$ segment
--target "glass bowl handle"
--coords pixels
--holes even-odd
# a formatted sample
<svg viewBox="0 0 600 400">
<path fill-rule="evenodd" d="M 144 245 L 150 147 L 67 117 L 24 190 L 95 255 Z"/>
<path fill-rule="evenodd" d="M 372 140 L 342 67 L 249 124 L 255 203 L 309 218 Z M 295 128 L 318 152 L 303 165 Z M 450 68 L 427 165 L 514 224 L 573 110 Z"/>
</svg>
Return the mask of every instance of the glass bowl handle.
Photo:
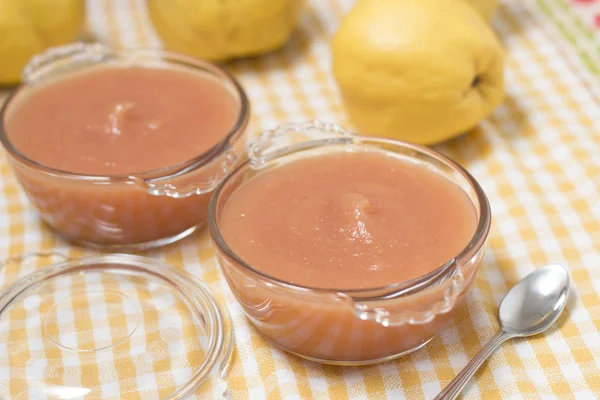
<svg viewBox="0 0 600 400">
<path fill-rule="evenodd" d="M 150 194 L 156 196 L 165 196 L 173 198 L 185 198 L 194 195 L 206 194 L 212 192 L 236 166 L 241 158 L 241 154 L 229 145 L 227 149 L 221 156 L 221 162 L 217 172 L 207 179 L 202 179 L 202 181 L 189 183 L 182 185 L 178 185 L 174 182 L 178 177 L 182 177 L 190 171 L 193 171 L 194 167 L 189 167 L 178 173 L 165 178 L 143 179 L 138 177 L 132 176 L 128 179 L 143 188 Z"/>
<path fill-rule="evenodd" d="M 402 311 L 395 311 L 390 307 L 386 307 L 386 303 L 390 303 L 402 298 L 402 293 L 395 293 L 384 297 L 365 300 L 353 298 L 345 293 L 338 293 L 338 297 L 343 298 L 353 309 L 355 316 L 364 321 L 372 320 L 383 326 L 422 325 L 426 324 L 432 321 L 437 315 L 449 312 L 454 308 L 458 298 L 465 290 L 466 282 L 461 271 L 458 268 L 449 278 L 448 283 L 443 292 L 436 300 L 432 302 L 426 307 L 421 307 L 417 310 L 413 310 L 410 306 L 403 307 Z"/>
<path fill-rule="evenodd" d="M 99 43 L 90 43 L 77 42 L 66 45 L 53 47 L 48 49 L 44 52 L 31 58 L 21 72 L 21 79 L 23 83 L 29 84 L 34 83 L 52 70 L 57 69 L 57 61 L 64 61 L 63 67 L 67 69 L 72 68 L 73 63 L 80 64 L 91 64 L 105 59 L 111 55 L 111 51 L 109 47 Z"/>
<path fill-rule="evenodd" d="M 37 252 L 25 253 L 10 257 L 0 261 L 0 270 L 4 267 L 9 264 L 14 263 L 20 264 L 31 259 L 36 258 L 58 258 L 62 261 L 66 261 L 70 259 L 65 255 L 59 252 L 53 251 L 48 251 L 46 252 Z"/>
<path fill-rule="evenodd" d="M 49 262 L 43 266 L 53 265 L 60 262 L 64 262 L 75 259 L 57 251 L 39 251 L 35 252 L 23 253 L 0 260 L 0 271 L 3 275 L 0 285 L 3 289 L 14 284 L 14 280 L 4 280 L 4 269 L 11 264 L 20 265 L 20 270 L 16 279 L 20 279 L 20 277 L 28 273 L 26 263 L 32 260 L 39 259 L 47 260 Z M 0 298 L 0 304 L 4 303 L 5 296 L 3 294 Z M 7 293 L 4 289 L 2 293 Z"/>
<path fill-rule="evenodd" d="M 270 130 L 264 131 L 252 142 L 248 145 L 248 153 L 251 163 L 254 168 L 259 168 L 269 161 L 291 151 L 311 147 L 310 143 L 319 143 L 315 140 L 326 138 L 330 141 L 350 142 L 354 140 L 355 136 L 351 132 L 336 124 L 317 121 L 308 121 L 308 122 L 284 124 Z M 310 138 L 299 143 L 293 140 L 294 136 L 299 134 L 303 134 Z"/>
</svg>

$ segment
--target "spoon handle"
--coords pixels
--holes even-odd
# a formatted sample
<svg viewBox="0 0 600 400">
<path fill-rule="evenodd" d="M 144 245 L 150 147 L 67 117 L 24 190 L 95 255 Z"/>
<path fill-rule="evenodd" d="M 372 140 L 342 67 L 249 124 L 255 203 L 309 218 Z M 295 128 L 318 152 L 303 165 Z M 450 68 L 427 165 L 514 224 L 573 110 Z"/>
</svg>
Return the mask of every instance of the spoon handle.
<svg viewBox="0 0 600 400">
<path fill-rule="evenodd" d="M 461 392 L 472 377 L 486 360 L 502 343 L 516 336 L 515 335 L 502 330 L 496 334 L 462 370 L 435 398 L 434 400 L 454 400 Z"/>
</svg>

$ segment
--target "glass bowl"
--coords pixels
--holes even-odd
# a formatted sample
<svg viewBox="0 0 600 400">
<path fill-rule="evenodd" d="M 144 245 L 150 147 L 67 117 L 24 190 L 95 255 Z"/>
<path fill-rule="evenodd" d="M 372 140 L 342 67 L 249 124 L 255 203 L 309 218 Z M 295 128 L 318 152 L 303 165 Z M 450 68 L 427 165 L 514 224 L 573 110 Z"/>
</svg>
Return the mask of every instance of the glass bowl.
<svg viewBox="0 0 600 400">
<path fill-rule="evenodd" d="M 481 187 L 467 171 L 453 161 L 431 149 L 395 140 L 354 135 L 336 125 L 313 122 L 299 125 L 288 125 L 263 133 L 249 148 L 249 158 L 225 179 L 215 191 L 209 206 L 209 225 L 213 244 L 220 267 L 230 288 L 249 319 L 264 336 L 286 351 L 313 361 L 344 365 L 359 365 L 376 363 L 399 357 L 422 347 L 450 322 L 456 309 L 463 301 L 472 283 L 483 256 L 491 221 L 489 203 Z M 422 164 L 453 181 L 462 188 L 472 202 L 478 217 L 476 230 L 467 246 L 458 254 L 430 273 L 412 280 L 403 282 L 391 282 L 388 286 L 364 290 L 332 290 L 296 285 L 261 272 L 259 266 L 249 265 L 230 248 L 221 233 L 219 225 L 223 208 L 232 194 L 248 179 L 294 159 L 336 150 L 342 148 L 377 149 Z M 309 136 L 311 140 L 297 141 L 297 136 Z"/>
<path fill-rule="evenodd" d="M 147 248 L 168 244 L 186 236 L 206 223 L 208 203 L 213 190 L 240 160 L 243 153 L 249 118 L 249 102 L 240 84 L 225 70 L 213 64 L 182 55 L 156 50 L 141 49 L 118 52 L 99 44 L 75 44 L 54 48 L 32 59 L 23 72 L 22 83 L 0 109 L 0 141 L 7 152 L 9 161 L 15 176 L 32 204 L 36 207 L 44 221 L 69 240 L 92 247 L 111 248 Z M 215 146 L 187 161 L 161 169 L 137 174 L 104 176 L 79 174 L 49 168 L 23 155 L 10 141 L 6 122 L 14 103 L 43 83 L 58 77 L 79 72 L 84 69 L 103 65 L 112 66 L 155 66 L 185 70 L 218 80 L 239 103 L 239 114 L 232 130 Z"/>
</svg>

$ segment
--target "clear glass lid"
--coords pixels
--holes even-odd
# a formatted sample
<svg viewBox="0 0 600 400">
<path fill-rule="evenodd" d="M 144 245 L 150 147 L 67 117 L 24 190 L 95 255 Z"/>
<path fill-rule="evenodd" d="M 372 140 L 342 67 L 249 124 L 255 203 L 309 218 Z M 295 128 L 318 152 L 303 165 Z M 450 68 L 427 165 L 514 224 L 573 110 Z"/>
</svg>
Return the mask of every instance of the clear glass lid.
<svg viewBox="0 0 600 400">
<path fill-rule="evenodd" d="M 0 294 L 0 399 L 186 399 L 195 394 L 200 398 L 220 398 L 228 396 L 225 374 L 233 346 L 231 323 L 227 310 L 216 302 L 206 284 L 192 276 L 158 261 L 134 255 L 116 254 L 61 262 L 48 266 L 20 279 Z"/>
</svg>

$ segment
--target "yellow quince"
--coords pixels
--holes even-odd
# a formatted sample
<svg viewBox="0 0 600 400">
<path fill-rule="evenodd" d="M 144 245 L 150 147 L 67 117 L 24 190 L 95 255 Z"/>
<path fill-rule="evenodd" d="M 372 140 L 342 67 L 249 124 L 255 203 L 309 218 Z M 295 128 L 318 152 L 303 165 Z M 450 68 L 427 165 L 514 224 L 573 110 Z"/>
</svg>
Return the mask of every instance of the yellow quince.
<svg viewBox="0 0 600 400">
<path fill-rule="evenodd" d="M 493 16 L 497 9 L 498 5 L 498 0 L 465 0 L 488 22 L 492 20 Z"/>
<path fill-rule="evenodd" d="M 470 130 L 481 120 L 487 117 L 504 98 L 503 73 L 504 52 L 501 44 L 487 23 L 466 2 L 454 0 L 359 0 L 344 19 L 332 42 L 333 74 L 338 84 L 343 102 L 352 123 L 361 133 L 398 138 L 427 145 L 440 142 Z"/>
<path fill-rule="evenodd" d="M 85 19 L 85 0 L 0 0 L 0 86 L 15 84 L 19 82 L 20 71 L 32 56 L 50 47 L 65 44 L 76 39 L 80 33 Z"/>
<path fill-rule="evenodd" d="M 168 50 L 187 54 L 208 60 L 218 61 L 264 53 L 277 49 L 285 43 L 296 28 L 303 0 L 243 0 L 231 1 L 209 0 L 148 0 L 148 10 L 154 27 Z"/>
</svg>

